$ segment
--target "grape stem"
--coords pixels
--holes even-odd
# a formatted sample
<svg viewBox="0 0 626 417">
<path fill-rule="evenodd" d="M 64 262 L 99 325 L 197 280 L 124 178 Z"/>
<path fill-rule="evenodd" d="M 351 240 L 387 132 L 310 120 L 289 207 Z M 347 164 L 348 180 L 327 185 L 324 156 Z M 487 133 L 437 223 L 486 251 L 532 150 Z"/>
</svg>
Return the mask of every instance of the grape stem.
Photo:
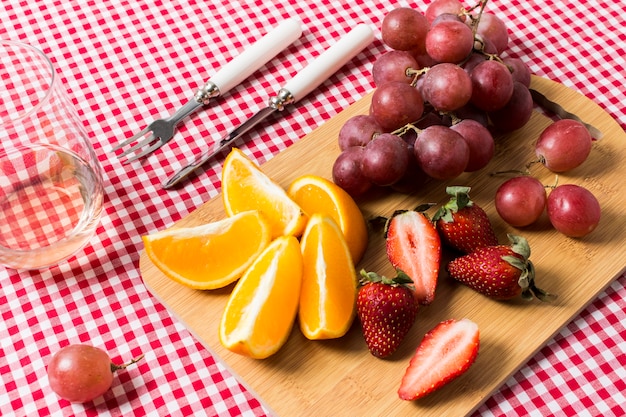
<svg viewBox="0 0 626 417">
<path fill-rule="evenodd" d="M 405 72 L 406 76 L 409 77 L 413 77 L 413 78 L 410 84 L 411 86 L 416 87 L 419 77 L 427 72 L 430 68 L 431 67 L 426 67 L 417 70 L 412 68 L 407 68 Z"/>
<path fill-rule="evenodd" d="M 119 365 L 112 363 L 111 364 L 111 372 L 113 373 L 117 371 L 122 369 L 126 369 L 129 366 L 138 362 L 142 359 L 143 359 L 145 355 L 141 353 L 141 355 L 137 357 L 132 359 L 130 362 L 123 364 Z"/>
</svg>

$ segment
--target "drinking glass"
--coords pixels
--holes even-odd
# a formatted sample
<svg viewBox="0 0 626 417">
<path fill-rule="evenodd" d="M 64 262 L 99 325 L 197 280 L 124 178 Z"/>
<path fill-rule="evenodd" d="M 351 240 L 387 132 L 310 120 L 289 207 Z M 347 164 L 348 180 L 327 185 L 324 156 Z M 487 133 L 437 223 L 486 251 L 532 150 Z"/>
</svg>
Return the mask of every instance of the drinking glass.
<svg viewBox="0 0 626 417">
<path fill-rule="evenodd" d="M 69 258 L 85 246 L 96 230 L 102 210 L 103 198 L 102 172 L 84 126 L 79 118 L 51 62 L 43 52 L 32 46 L 14 41 L 0 40 L 0 264 L 13 269 L 38 269 L 51 266 Z"/>
</svg>

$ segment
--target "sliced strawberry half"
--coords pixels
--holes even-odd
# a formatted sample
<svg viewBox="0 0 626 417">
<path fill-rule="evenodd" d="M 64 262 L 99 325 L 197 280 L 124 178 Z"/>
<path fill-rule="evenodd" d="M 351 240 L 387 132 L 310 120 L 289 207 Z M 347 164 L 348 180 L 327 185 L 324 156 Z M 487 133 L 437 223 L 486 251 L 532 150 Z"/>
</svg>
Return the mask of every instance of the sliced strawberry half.
<svg viewBox="0 0 626 417">
<path fill-rule="evenodd" d="M 441 251 L 441 240 L 432 222 L 422 213 L 414 210 L 396 211 L 386 224 L 386 250 L 388 258 L 393 266 L 410 277 L 414 283 L 416 300 L 421 304 L 428 305 L 433 301 L 440 267 Z"/>
<path fill-rule="evenodd" d="M 440 323 L 425 335 L 409 364 L 401 383 L 398 393 L 399 397 L 404 400 L 414 400 L 422 397 L 440 388 L 467 371 L 477 357 L 479 348 L 479 330 L 477 324 L 467 318 L 459 320 L 450 319 Z"/>
</svg>

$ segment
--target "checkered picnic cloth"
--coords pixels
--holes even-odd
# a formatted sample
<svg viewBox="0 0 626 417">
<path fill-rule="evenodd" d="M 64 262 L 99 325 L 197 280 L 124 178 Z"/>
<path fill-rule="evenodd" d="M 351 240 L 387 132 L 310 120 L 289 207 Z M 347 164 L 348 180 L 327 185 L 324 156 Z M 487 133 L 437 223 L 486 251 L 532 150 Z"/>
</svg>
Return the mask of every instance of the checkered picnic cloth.
<svg viewBox="0 0 626 417">
<path fill-rule="evenodd" d="M 219 166 L 214 166 L 175 192 L 163 190 L 160 183 L 221 135 L 245 120 L 255 110 L 262 107 L 278 87 L 360 21 L 379 28 L 385 13 L 405 2 L 381 1 L 342 2 L 193 0 L 160 1 L 134 0 L 76 1 L 38 0 L 0 2 L 0 38 L 24 41 L 40 48 L 51 57 L 88 131 L 104 171 L 106 200 L 101 224 L 89 245 L 72 259 L 56 267 L 36 272 L 20 272 L 0 268 L 0 376 L 0 415 L 70 415 L 226 415 L 269 416 L 269 410 L 161 304 L 143 286 L 138 264 L 142 235 L 168 227 L 220 192 Z M 616 280 L 474 412 L 480 416 L 557 415 L 620 416 L 626 414 L 626 275 Z M 540 0 L 492 0 L 487 7 L 506 21 L 510 31 L 509 54 L 523 59 L 535 74 L 556 80 L 589 96 L 626 128 L 624 93 L 626 28 L 623 24 L 626 6 L 621 0 L 598 0 L 591 2 Z M 169 114 L 185 102 L 218 68 L 284 18 L 297 16 L 306 28 L 304 36 L 227 95 L 185 121 L 173 141 L 138 165 L 124 165 L 109 153 L 110 147 L 144 127 L 145 122 Z M 373 89 L 370 66 L 385 49 L 379 39 L 282 117 L 260 128 L 255 139 L 244 144 L 247 153 L 262 164 Z M 58 399 L 47 384 L 46 365 L 52 353 L 68 343 L 91 343 L 105 348 L 117 362 L 145 353 L 147 357 L 128 371 L 118 373 L 111 391 L 91 404 L 73 405 Z"/>
</svg>

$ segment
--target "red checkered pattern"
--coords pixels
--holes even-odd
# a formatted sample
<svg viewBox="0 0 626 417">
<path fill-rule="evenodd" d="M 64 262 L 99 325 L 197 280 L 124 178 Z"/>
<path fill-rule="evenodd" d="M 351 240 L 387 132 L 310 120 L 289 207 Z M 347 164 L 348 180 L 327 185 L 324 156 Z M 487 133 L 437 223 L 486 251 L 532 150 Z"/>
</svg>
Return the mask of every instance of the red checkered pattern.
<svg viewBox="0 0 626 417">
<path fill-rule="evenodd" d="M 168 227 L 219 192 L 219 163 L 175 192 L 162 190 L 161 182 L 211 143 L 264 105 L 285 81 L 360 21 L 378 28 L 386 12 L 406 2 L 384 1 L 343 2 L 322 0 L 316 2 L 210 1 L 193 0 L 165 1 L 126 0 L 70 2 L 55 0 L 0 3 L 0 37 L 23 40 L 41 48 L 52 58 L 86 127 L 105 172 L 105 211 L 96 236 L 76 257 L 48 270 L 27 273 L 0 269 L 0 370 L 4 387 L 0 392 L 0 415 L 221 415 L 264 416 L 271 412 L 169 313 L 144 287 L 137 267 L 142 235 Z M 620 277 L 475 411 L 476 416 L 544 416 L 548 415 L 619 416 L 626 414 L 626 356 L 626 276 Z M 557 1 L 492 0 L 487 7 L 507 21 L 511 37 L 509 53 L 526 61 L 533 72 L 571 86 L 596 101 L 626 128 L 626 111 L 623 104 L 626 34 L 623 23 L 626 7 L 621 0 Z M 171 143 L 140 163 L 124 165 L 109 153 L 110 147 L 144 127 L 146 122 L 175 111 L 221 66 L 281 20 L 298 16 L 306 29 L 301 38 L 239 86 L 186 121 Z M 377 40 L 309 96 L 277 118 L 263 125 L 242 148 L 259 163 L 269 159 L 373 89 L 370 66 L 386 48 Z M 46 363 L 60 346 L 86 341 L 105 348 L 117 362 L 146 353 L 146 359 L 116 377 L 113 389 L 93 404 L 73 405 L 56 397 L 46 381 Z"/>
</svg>

